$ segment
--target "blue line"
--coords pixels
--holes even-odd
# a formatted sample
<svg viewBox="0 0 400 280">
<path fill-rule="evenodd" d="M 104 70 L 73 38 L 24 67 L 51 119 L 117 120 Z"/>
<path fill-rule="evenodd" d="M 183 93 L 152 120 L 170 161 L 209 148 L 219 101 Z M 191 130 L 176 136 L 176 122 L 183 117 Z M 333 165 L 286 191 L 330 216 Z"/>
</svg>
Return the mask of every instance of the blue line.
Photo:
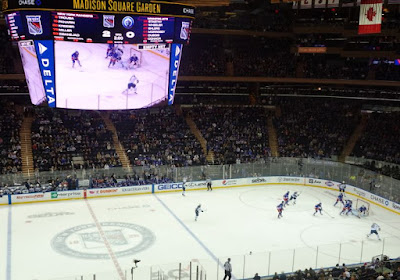
<svg viewBox="0 0 400 280">
<path fill-rule="evenodd" d="M 12 224 L 12 206 L 9 206 L 8 219 L 7 241 L 7 259 L 6 276 L 6 280 L 11 280 L 11 262 L 12 244 L 12 228 L 11 230 Z"/>
<path fill-rule="evenodd" d="M 200 245 L 214 260 L 216 262 L 223 268 L 224 267 L 222 263 L 219 260 L 207 247 L 183 222 L 182 220 L 178 218 L 174 212 L 156 195 L 154 195 L 156 198 L 164 207 L 178 222 Z"/>
</svg>

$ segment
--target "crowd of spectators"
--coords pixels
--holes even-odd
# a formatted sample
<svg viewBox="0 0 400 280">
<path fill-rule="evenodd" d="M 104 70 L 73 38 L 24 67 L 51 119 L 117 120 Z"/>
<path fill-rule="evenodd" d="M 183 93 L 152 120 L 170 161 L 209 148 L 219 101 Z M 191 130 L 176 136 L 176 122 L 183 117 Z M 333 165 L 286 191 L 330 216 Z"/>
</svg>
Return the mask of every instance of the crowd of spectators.
<svg viewBox="0 0 400 280">
<path fill-rule="evenodd" d="M 352 106 L 350 102 L 337 100 L 323 101 L 311 98 L 303 98 L 299 99 L 280 99 L 280 106 L 282 113 L 281 117 L 276 117 L 274 121 L 278 136 L 279 154 L 283 157 L 301 157 L 324 158 L 329 158 L 334 155 L 340 155 L 346 143 L 359 121 L 359 117 L 357 105 Z"/>
<path fill-rule="evenodd" d="M 174 181 L 164 175 L 160 175 L 153 169 L 149 168 L 149 169 L 145 171 L 140 175 L 136 173 L 126 175 L 122 178 L 118 178 L 115 174 L 109 176 L 105 175 L 92 176 L 89 180 L 89 188 L 105 188 L 120 187 L 133 186 L 153 184 L 159 184 L 170 183 Z"/>
<path fill-rule="evenodd" d="M 6 99 L 2 100 L 0 98 L 0 174 L 13 174 L 22 171 L 21 150 L 20 135 L 20 131 L 22 120 L 20 116 L 17 113 L 13 102 Z"/>
<path fill-rule="evenodd" d="M 200 144 L 194 136 L 182 115 L 177 115 L 174 108 L 158 108 L 129 111 L 115 112 L 111 114 L 111 118 L 118 132 L 118 136 L 133 166 L 142 166 L 146 165 L 155 166 L 165 165 L 182 166 L 202 165 L 205 164 L 205 157 Z"/>
<path fill-rule="evenodd" d="M 300 61 L 304 64 L 302 68 L 304 72 L 304 78 L 325 79 L 359 79 L 364 80 L 368 77 L 369 68 L 368 59 L 342 58 L 336 56 L 324 55 L 302 55 Z"/>
<path fill-rule="evenodd" d="M 289 5 L 272 5 L 269 3 L 264 1 L 261 5 L 252 5 L 248 0 L 245 4 L 233 3 L 228 6 L 219 7 L 218 9 L 198 8 L 196 11 L 196 19 L 194 22 L 194 28 L 223 29 L 228 29 L 245 30 L 258 31 L 287 32 L 291 30 L 292 26 L 292 15 L 293 11 Z"/>
<path fill-rule="evenodd" d="M 399 143 L 400 135 L 400 112 L 393 112 L 391 113 L 373 113 L 368 120 L 366 128 L 364 132 L 354 148 L 353 155 L 357 157 L 361 157 L 394 163 L 396 164 L 400 164 L 400 147 Z"/>
<path fill-rule="evenodd" d="M 368 161 L 363 164 L 364 169 L 365 168 L 381 174 L 400 180 L 400 167 L 399 165 L 391 164 L 385 164 L 377 163 L 374 161 Z"/>
<path fill-rule="evenodd" d="M 105 168 L 122 166 L 119 158 L 113 146 L 112 132 L 106 129 L 104 122 L 97 112 L 83 111 L 54 110 L 47 108 L 35 108 L 35 119 L 32 124 L 32 147 L 34 163 L 34 167 L 40 171 L 44 171 L 67 170 L 77 168 Z"/>
<path fill-rule="evenodd" d="M 311 268 L 303 270 L 299 270 L 290 274 L 280 273 L 282 274 L 275 273 L 271 280 L 400 280 L 400 261 L 391 260 L 386 256 L 381 260 L 377 258 L 370 262 L 359 265 L 346 266 L 344 263 L 341 265 L 337 264 L 336 267 L 316 270 Z"/>
<path fill-rule="evenodd" d="M 268 111 L 263 107 L 251 107 L 201 106 L 191 107 L 188 112 L 196 123 L 197 127 L 200 131 L 207 142 L 207 150 L 214 152 L 214 164 L 235 163 L 241 163 L 254 161 L 271 155 L 269 147 L 267 125 Z"/>
</svg>

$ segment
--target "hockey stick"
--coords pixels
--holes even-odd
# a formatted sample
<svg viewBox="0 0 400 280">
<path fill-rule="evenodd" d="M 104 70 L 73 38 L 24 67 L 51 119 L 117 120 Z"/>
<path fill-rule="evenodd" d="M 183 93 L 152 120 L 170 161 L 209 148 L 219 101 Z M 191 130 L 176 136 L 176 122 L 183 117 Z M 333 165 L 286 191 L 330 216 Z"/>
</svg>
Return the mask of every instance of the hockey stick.
<svg viewBox="0 0 400 280">
<path fill-rule="evenodd" d="M 323 210 L 324 213 L 333 219 L 335 217 L 332 216 L 327 212 Z"/>
</svg>

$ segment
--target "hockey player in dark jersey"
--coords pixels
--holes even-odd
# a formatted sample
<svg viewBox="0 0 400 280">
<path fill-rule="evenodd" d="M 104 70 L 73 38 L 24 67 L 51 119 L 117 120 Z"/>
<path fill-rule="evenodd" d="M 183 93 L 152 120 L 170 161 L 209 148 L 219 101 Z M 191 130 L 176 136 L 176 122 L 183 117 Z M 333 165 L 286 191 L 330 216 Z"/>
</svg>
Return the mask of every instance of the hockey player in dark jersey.
<svg viewBox="0 0 400 280">
<path fill-rule="evenodd" d="M 315 206 L 315 211 L 313 215 L 315 216 L 315 214 L 319 212 L 322 216 L 322 203 L 321 202 L 316 205 Z"/>
<path fill-rule="evenodd" d="M 343 198 L 343 193 L 341 192 L 338 196 L 335 204 L 333 205 L 336 206 L 338 202 L 342 202 L 343 206 L 344 205 Z"/>
<path fill-rule="evenodd" d="M 284 217 L 282 215 L 282 213 L 284 206 L 284 201 L 282 201 L 277 207 L 278 214 L 278 218 Z"/>
<path fill-rule="evenodd" d="M 72 66 L 74 69 L 75 63 L 76 61 L 80 67 L 82 67 L 79 59 L 79 53 L 80 52 L 76 51 L 71 55 L 72 62 Z"/>
</svg>

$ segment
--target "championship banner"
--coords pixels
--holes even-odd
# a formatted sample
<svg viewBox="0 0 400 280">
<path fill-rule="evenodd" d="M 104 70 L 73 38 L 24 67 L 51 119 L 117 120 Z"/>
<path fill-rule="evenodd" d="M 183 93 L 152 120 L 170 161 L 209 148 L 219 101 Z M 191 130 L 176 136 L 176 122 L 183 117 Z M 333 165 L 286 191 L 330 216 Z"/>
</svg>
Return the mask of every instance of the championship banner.
<svg viewBox="0 0 400 280">
<path fill-rule="evenodd" d="M 382 0 L 361 0 L 360 10 L 358 34 L 366 34 L 379 33 L 381 32 L 382 10 Z"/>
<path fill-rule="evenodd" d="M 328 8 L 339 7 L 339 0 L 328 0 Z"/>
<path fill-rule="evenodd" d="M 326 2 L 328 1 L 324 0 L 315 0 L 314 7 L 317 8 L 325 8 L 326 6 Z"/>
<path fill-rule="evenodd" d="M 301 0 L 300 4 L 300 8 L 303 9 L 311 9 L 312 7 L 312 0 Z"/>
</svg>

